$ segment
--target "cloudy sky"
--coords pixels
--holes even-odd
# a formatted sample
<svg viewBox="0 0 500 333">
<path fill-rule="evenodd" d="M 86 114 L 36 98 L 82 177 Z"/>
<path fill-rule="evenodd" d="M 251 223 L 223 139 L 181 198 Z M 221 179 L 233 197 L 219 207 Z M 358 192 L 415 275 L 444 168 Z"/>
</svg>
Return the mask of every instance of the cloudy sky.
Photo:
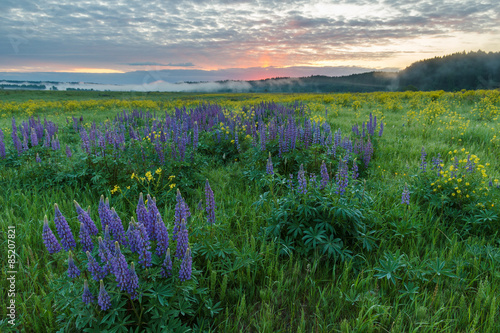
<svg viewBox="0 0 500 333">
<path fill-rule="evenodd" d="M 314 74 L 339 75 L 377 69 L 401 69 L 418 60 L 464 51 L 500 51 L 500 0 L 384 0 L 288 1 L 260 0 L 256 1 L 234 0 L 187 1 L 153 0 L 147 1 L 125 0 L 0 0 L 0 72 L 62 72 L 85 73 L 120 73 L 138 71 L 175 73 L 175 77 L 191 73 L 187 80 L 234 79 L 255 79 L 277 76 L 298 76 Z"/>
</svg>

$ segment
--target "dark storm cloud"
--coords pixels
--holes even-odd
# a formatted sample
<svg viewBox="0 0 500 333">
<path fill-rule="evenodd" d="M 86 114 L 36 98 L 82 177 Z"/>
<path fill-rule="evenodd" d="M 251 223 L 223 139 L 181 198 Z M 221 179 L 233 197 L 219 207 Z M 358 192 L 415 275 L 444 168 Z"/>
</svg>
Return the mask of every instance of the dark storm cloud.
<svg viewBox="0 0 500 333">
<path fill-rule="evenodd" d="M 261 0 L 257 1 L 233 0 L 185 1 L 155 0 L 146 2 L 121 0 L 100 1 L 90 0 L 84 2 L 45 0 L 2 0 L 0 4 L 0 68 L 15 68 L 43 63 L 61 64 L 77 67 L 115 68 L 116 64 L 135 66 L 166 66 L 212 68 L 255 66 L 264 55 L 270 58 L 270 64 L 288 65 L 303 64 L 335 59 L 376 59 L 390 55 L 393 51 L 362 52 L 349 50 L 359 47 L 382 46 L 419 37 L 441 36 L 452 33 L 497 31 L 500 8 L 500 2 L 496 0 L 474 1 L 411 0 L 407 1 L 386 0 L 374 1 L 361 0 L 337 1 L 333 8 L 330 1 L 301 1 Z M 173 60 L 166 65 L 161 59 Z"/>
</svg>

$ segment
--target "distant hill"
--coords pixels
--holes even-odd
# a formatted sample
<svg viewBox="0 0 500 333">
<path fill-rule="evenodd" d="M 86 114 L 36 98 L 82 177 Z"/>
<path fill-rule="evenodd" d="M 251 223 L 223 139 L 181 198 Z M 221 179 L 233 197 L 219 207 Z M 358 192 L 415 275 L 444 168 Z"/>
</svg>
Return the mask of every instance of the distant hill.
<svg viewBox="0 0 500 333">
<path fill-rule="evenodd" d="M 277 92 L 288 93 L 311 92 L 321 93 L 336 92 L 363 92 L 386 91 L 394 88 L 394 84 L 397 77 L 397 73 L 387 72 L 367 72 L 369 73 L 356 74 L 338 77 L 320 76 L 321 75 L 307 77 L 293 78 L 274 78 L 261 80 L 243 81 L 249 84 L 245 90 L 249 92 Z M 216 89 L 217 92 L 230 92 L 234 91 L 230 82 L 239 82 L 237 81 L 216 81 L 220 84 L 220 88 Z"/>
<path fill-rule="evenodd" d="M 419 61 L 411 65 L 399 73 L 398 78 L 398 90 L 422 90 L 426 91 L 435 90 L 456 91 L 464 89 L 489 89 L 500 88 L 500 52 L 492 53 L 479 52 L 460 53 Z"/>
</svg>

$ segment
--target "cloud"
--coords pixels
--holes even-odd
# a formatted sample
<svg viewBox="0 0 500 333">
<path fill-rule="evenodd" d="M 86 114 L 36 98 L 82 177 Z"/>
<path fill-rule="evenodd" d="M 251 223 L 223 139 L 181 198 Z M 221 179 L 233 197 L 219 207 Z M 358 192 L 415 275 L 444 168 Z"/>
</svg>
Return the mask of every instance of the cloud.
<svg viewBox="0 0 500 333">
<path fill-rule="evenodd" d="M 194 64 L 190 62 L 184 63 L 171 63 L 165 64 L 154 62 L 137 62 L 133 63 L 128 63 L 125 65 L 134 66 L 152 66 L 171 67 L 192 67 L 196 66 Z"/>
<path fill-rule="evenodd" d="M 459 41 L 461 34 L 482 35 L 469 49 L 483 48 L 488 41 L 500 40 L 500 30 L 497 23 L 500 15 L 500 3 L 496 0 L 411 0 L 403 2 L 395 0 L 346 0 L 332 1 L 224 0 L 199 1 L 173 0 L 134 1 L 125 0 L 76 2 L 67 0 L 46 0 L 42 2 L 31 0 L 5 0 L 0 3 L 0 56 L 2 62 L 0 70 L 38 63 L 96 67 L 110 68 L 114 66 L 160 66 L 214 68 L 259 67 L 266 57 L 273 66 L 292 66 L 314 64 L 320 61 L 342 62 L 379 61 L 385 56 L 400 57 L 416 50 L 402 48 L 400 44 L 439 37 L 445 40 L 454 36 Z M 415 47 L 420 47 L 420 52 L 436 52 L 430 45 L 418 42 Z M 490 42 L 490 47 L 500 47 L 499 42 Z M 163 58 L 171 61 L 165 65 Z"/>
</svg>

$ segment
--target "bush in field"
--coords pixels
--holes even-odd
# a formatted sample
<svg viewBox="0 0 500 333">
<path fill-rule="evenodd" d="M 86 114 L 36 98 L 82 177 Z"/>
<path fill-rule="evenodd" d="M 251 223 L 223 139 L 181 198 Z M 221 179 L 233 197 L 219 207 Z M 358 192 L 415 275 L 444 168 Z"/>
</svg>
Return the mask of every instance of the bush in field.
<svg viewBox="0 0 500 333">
<path fill-rule="evenodd" d="M 173 232 L 169 233 L 158 211 L 155 200 L 148 195 L 146 204 L 141 193 L 137 207 L 137 223 L 133 217 L 126 231 L 118 214 L 102 196 L 98 209 L 102 228 L 100 233 L 90 215 L 75 202 L 80 228 L 78 240 L 73 234 L 65 218 L 56 203 L 54 222 L 59 240 L 55 237 L 45 217 L 43 228 L 43 240 L 49 253 L 54 256 L 54 260 L 63 259 L 59 252 L 67 252 L 68 273 L 51 281 L 51 288 L 58 291 L 53 296 L 56 308 L 60 314 L 58 319 L 63 329 L 69 331 L 73 330 L 100 331 L 108 329 L 127 332 L 131 329 L 159 331 L 189 331 L 197 317 L 196 325 L 210 326 L 204 320 L 203 304 L 208 297 L 206 290 L 198 287 L 199 272 L 192 267 L 192 257 L 187 224 L 191 214 L 181 195 L 178 191 Z"/>
<path fill-rule="evenodd" d="M 498 202 L 500 198 L 499 181 L 488 176 L 489 163 L 483 164 L 478 156 L 470 153 L 463 148 L 459 151 L 449 151 L 446 161 L 439 155 L 431 159 L 429 164 L 424 148 L 422 150 L 420 171 L 415 183 L 416 191 L 423 203 L 433 208 L 443 216 L 445 221 L 454 225 L 463 232 L 493 232 L 500 221 L 498 209 Z"/>
<path fill-rule="evenodd" d="M 352 257 L 354 252 L 363 249 L 370 251 L 377 246 L 375 231 L 371 229 L 369 216 L 371 199 L 359 182 L 353 180 L 357 178 L 356 172 L 348 169 L 346 158 L 339 160 L 339 167 L 336 173 L 330 176 L 324 161 L 317 177 L 315 173 L 307 174 L 302 165 L 296 177 L 292 175 L 288 178 L 270 172 L 262 181 L 270 190 L 262 195 L 255 205 L 269 208 L 270 212 L 267 222 L 266 234 L 280 244 L 281 254 L 297 253 L 301 255 L 324 255 L 331 259 L 343 261 Z"/>
</svg>

